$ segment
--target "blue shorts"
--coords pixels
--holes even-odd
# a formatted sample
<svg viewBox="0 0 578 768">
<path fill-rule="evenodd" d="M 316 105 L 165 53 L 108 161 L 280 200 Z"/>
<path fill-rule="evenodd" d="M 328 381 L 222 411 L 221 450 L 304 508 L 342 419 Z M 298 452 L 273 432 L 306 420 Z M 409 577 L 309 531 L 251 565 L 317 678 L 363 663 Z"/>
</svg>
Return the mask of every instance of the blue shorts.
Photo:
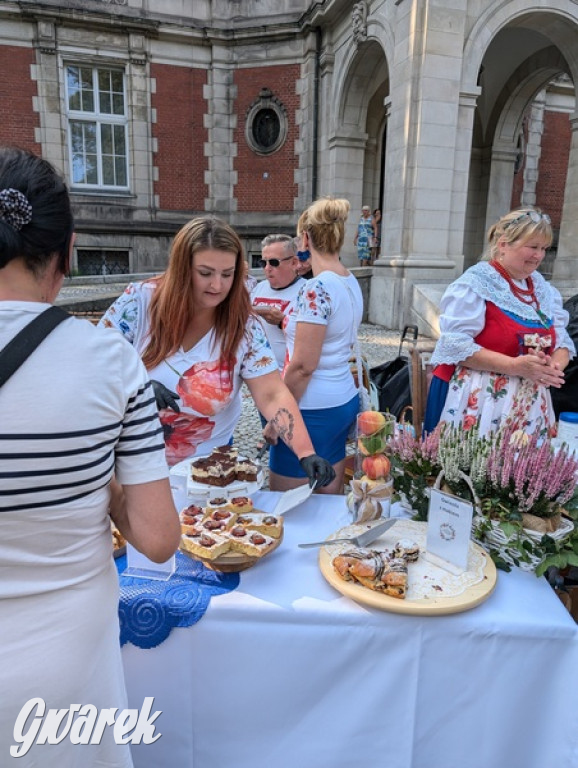
<svg viewBox="0 0 578 768">
<path fill-rule="evenodd" d="M 349 430 L 359 411 L 359 397 L 357 393 L 350 401 L 340 406 L 316 410 L 306 410 L 300 411 L 314 447 L 315 453 L 328 461 L 333 465 L 345 458 L 345 447 Z M 302 478 L 307 477 L 295 455 L 280 439 L 277 444 L 271 447 L 269 458 L 269 469 L 279 475 L 289 477 Z"/>
</svg>

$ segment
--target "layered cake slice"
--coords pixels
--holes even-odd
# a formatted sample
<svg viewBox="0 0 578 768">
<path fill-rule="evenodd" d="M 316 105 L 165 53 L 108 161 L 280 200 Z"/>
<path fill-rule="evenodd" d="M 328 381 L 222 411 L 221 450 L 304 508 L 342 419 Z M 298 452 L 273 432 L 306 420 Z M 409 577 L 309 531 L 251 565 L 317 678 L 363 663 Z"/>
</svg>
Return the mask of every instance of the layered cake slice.
<svg viewBox="0 0 578 768">
<path fill-rule="evenodd" d="M 238 456 L 238 449 L 230 445 L 224 445 L 214 448 L 212 451 L 211 456 L 219 460 L 231 460 L 236 461 Z"/>
<path fill-rule="evenodd" d="M 209 468 L 211 465 L 211 460 L 207 456 L 196 460 L 191 463 L 191 474 L 193 481 L 200 483 L 208 483 L 209 472 Z"/>
<path fill-rule="evenodd" d="M 249 482 L 257 482 L 258 469 L 257 465 L 253 462 L 247 459 L 239 459 L 235 465 L 235 476 L 238 481 Z"/>
</svg>

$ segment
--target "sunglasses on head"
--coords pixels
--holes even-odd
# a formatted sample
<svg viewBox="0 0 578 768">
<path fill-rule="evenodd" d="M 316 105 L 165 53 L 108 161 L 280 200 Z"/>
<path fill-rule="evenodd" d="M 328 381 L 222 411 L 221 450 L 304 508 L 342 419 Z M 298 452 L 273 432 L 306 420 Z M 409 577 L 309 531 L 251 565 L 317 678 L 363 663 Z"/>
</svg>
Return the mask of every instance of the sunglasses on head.
<svg viewBox="0 0 578 768">
<path fill-rule="evenodd" d="M 297 251 L 297 257 L 299 261 L 304 262 L 310 259 L 311 255 L 309 250 L 306 250 L 302 251 Z"/>
<path fill-rule="evenodd" d="M 260 268 L 264 268 L 268 265 L 275 268 L 279 267 L 280 263 L 294 258 L 293 256 L 289 256 L 282 259 L 270 258 L 272 259 L 260 259 L 259 264 Z"/>
<path fill-rule="evenodd" d="M 508 222 L 505 226 L 505 228 L 509 228 L 524 218 L 528 216 L 533 223 L 538 224 L 542 221 L 546 222 L 548 224 L 552 223 L 549 215 L 544 213 L 540 213 L 534 210 L 524 212 L 524 213 Z"/>
</svg>

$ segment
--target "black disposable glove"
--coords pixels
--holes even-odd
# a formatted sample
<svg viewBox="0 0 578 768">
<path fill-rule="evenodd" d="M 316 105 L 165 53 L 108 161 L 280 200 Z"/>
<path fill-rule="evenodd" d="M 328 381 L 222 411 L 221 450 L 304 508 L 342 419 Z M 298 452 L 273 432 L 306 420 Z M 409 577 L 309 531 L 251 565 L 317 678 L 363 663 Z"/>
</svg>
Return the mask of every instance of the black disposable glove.
<svg viewBox="0 0 578 768">
<path fill-rule="evenodd" d="M 313 454 L 302 458 L 299 462 L 309 479 L 310 487 L 316 480 L 316 487 L 322 487 L 328 485 L 335 477 L 335 471 L 329 462 L 316 454 Z"/>
<path fill-rule="evenodd" d="M 158 409 L 160 410 L 165 409 L 171 409 L 177 413 L 180 413 L 180 408 L 177 402 L 178 395 L 170 390 L 161 383 L 155 380 L 151 380 L 152 385 Z"/>
</svg>

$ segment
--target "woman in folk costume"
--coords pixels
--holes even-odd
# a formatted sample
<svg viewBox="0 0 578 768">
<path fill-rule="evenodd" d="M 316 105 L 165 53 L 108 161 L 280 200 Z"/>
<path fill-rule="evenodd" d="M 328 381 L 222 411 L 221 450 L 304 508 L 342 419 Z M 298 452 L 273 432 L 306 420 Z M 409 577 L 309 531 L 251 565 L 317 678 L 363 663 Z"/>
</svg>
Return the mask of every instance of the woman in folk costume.
<svg viewBox="0 0 578 768">
<path fill-rule="evenodd" d="M 441 334 L 432 357 L 434 372 L 427 403 L 424 431 L 431 432 L 440 421 L 460 424 L 467 430 L 479 419 L 481 435 L 493 431 L 505 424 L 514 422 L 518 428 L 529 434 L 538 429 L 542 435 L 555 435 L 555 420 L 549 388 L 559 388 L 564 382 L 564 370 L 575 353 L 575 347 L 566 330 L 569 314 L 563 309 L 560 293 L 537 271 L 553 238 L 549 216 L 532 208 L 520 208 L 505 215 L 488 230 L 489 257 L 470 268 L 447 288 L 441 303 L 440 329 Z"/>
</svg>

